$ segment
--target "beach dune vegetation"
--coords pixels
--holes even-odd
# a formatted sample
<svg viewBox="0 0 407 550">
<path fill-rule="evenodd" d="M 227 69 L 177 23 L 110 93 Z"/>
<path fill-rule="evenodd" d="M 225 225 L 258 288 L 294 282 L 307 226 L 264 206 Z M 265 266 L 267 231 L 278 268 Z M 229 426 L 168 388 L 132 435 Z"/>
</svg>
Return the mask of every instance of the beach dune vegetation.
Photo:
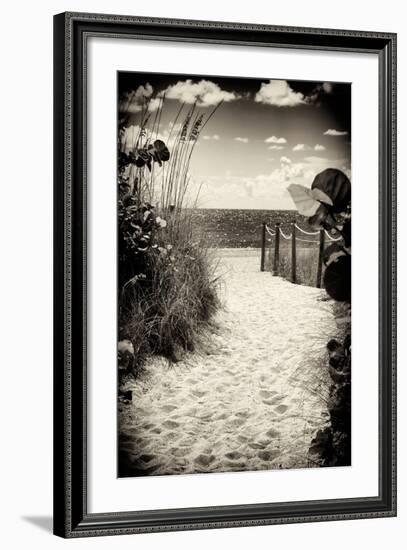
<svg viewBox="0 0 407 550">
<path fill-rule="evenodd" d="M 190 179 L 189 165 L 201 131 L 217 107 L 207 115 L 198 112 L 196 105 L 186 107 L 182 104 L 165 142 L 160 136 L 160 121 L 166 97 L 147 99 L 141 112 L 138 132 L 129 143 L 126 131 L 128 120 L 126 113 L 120 113 L 118 137 L 118 292 L 119 314 L 118 322 L 119 352 L 123 341 L 129 342 L 126 348 L 126 373 L 136 375 L 149 355 L 159 354 L 175 362 L 183 351 L 193 350 L 218 307 L 217 282 L 214 263 L 201 236 L 195 236 L 192 220 L 192 214 L 197 200 L 191 204 L 188 194 Z M 151 101 L 159 101 L 159 106 L 152 121 L 149 107 Z M 127 359 L 129 348 L 133 354 L 132 362 Z M 119 354 L 119 373 L 121 359 L 124 354 Z"/>
</svg>

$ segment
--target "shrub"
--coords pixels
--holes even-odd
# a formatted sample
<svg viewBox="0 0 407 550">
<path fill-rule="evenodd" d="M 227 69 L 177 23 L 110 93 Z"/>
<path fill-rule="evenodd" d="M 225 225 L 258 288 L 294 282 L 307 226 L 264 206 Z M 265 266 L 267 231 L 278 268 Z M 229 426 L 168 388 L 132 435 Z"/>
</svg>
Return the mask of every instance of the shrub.
<svg viewBox="0 0 407 550">
<path fill-rule="evenodd" d="M 324 252 L 323 259 L 325 267 L 324 276 L 324 287 L 329 296 L 336 301 L 334 314 L 338 326 L 339 340 L 331 339 L 327 344 L 329 360 L 327 367 L 331 380 L 328 403 L 328 410 L 330 418 L 330 425 L 319 431 L 311 442 L 310 455 L 322 465 L 329 466 L 342 466 L 351 464 L 351 329 L 350 323 L 351 301 L 351 184 L 347 176 L 337 169 L 327 169 L 316 176 L 310 189 L 296 184 L 290 185 L 288 189 L 300 213 L 309 216 L 308 221 L 310 225 L 328 230 L 335 229 L 341 236 L 341 240 L 327 247 Z"/>
<path fill-rule="evenodd" d="M 176 123 L 182 115 L 184 104 L 180 109 L 168 139 L 170 145 L 157 138 L 164 101 L 163 96 L 151 127 L 148 100 L 143 109 L 138 133 L 129 147 L 125 133 L 126 116 L 119 120 L 118 161 L 118 171 L 119 201 L 118 206 L 119 292 L 119 341 L 130 341 L 134 351 L 133 365 L 125 370 L 136 374 L 149 354 L 160 354 L 175 362 L 180 352 L 193 350 L 200 341 L 203 328 L 208 325 L 218 306 L 217 281 L 215 274 L 215 265 L 204 242 L 194 239 L 191 208 L 186 208 L 189 182 L 189 166 L 194 149 L 202 129 L 217 107 L 204 119 L 203 115 L 196 113 L 196 106 L 189 107 L 181 123 Z"/>
<path fill-rule="evenodd" d="M 176 362 L 180 351 L 192 351 L 199 340 L 200 332 L 210 321 L 218 306 L 216 266 L 207 249 L 202 243 L 191 243 L 180 233 L 175 233 L 179 240 L 172 240 L 173 245 L 160 246 L 145 256 L 145 269 L 148 274 L 145 278 L 139 280 L 137 284 L 126 288 L 121 299 L 121 308 L 119 333 L 120 339 L 129 339 L 133 344 L 139 367 L 147 354 L 160 354 Z M 177 223 L 182 227 L 182 223 L 178 218 Z M 186 226 L 190 221 L 184 220 Z"/>
</svg>

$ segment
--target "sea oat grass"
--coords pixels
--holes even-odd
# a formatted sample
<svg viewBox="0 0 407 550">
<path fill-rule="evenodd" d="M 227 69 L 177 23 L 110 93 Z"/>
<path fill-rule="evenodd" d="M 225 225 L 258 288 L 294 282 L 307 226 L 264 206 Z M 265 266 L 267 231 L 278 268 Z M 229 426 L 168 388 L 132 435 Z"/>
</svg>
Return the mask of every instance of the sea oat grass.
<svg viewBox="0 0 407 550">
<path fill-rule="evenodd" d="M 296 251 L 296 283 L 315 287 L 317 279 L 318 257 L 319 251 L 317 242 L 315 245 L 303 247 L 297 244 Z M 291 243 L 287 244 L 281 242 L 279 257 L 280 257 L 279 268 L 279 275 L 287 280 L 291 280 L 292 275 L 291 270 Z M 274 251 L 270 248 L 269 255 L 269 269 L 272 270 L 273 262 L 273 257 Z"/>
<path fill-rule="evenodd" d="M 155 141 L 159 133 L 161 115 L 166 99 L 162 98 L 158 112 L 153 118 L 148 113 L 148 103 L 141 114 L 140 129 L 130 147 L 127 141 L 119 140 L 119 150 L 122 161 L 122 170 L 119 163 L 119 250 L 119 340 L 130 340 L 134 349 L 134 373 L 138 371 L 148 356 L 158 354 L 176 362 L 182 353 L 196 348 L 219 305 L 217 291 L 216 265 L 201 235 L 194 234 L 193 213 L 198 197 L 189 197 L 189 166 L 194 149 L 203 128 L 218 107 L 205 116 L 198 113 L 196 105 L 181 107 L 173 123 L 167 143 Z"/>
</svg>

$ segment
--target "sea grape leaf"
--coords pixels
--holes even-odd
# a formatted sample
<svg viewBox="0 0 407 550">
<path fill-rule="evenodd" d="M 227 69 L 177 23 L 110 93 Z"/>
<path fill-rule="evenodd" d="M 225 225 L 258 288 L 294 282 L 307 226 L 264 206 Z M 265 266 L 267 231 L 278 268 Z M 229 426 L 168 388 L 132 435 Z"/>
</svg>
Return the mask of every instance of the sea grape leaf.
<svg viewBox="0 0 407 550">
<path fill-rule="evenodd" d="M 335 221 L 330 212 L 327 205 L 320 203 L 320 204 L 316 212 L 313 216 L 309 217 L 308 222 L 311 227 L 317 229 L 326 228 L 324 229 L 335 227 Z"/>
<path fill-rule="evenodd" d="M 340 257 L 334 262 L 327 266 L 324 273 L 324 285 L 327 292 L 334 300 L 341 302 L 346 301 L 350 301 L 351 297 L 351 258 L 348 254 Z"/>
<path fill-rule="evenodd" d="M 349 178 L 341 171 L 335 168 L 328 168 L 316 175 L 311 186 L 313 190 L 319 189 L 330 198 L 332 202 L 332 209 L 334 213 L 344 212 L 351 199 L 351 184 Z"/>
<path fill-rule="evenodd" d="M 321 203 L 315 199 L 310 189 L 302 185 L 298 184 L 290 184 L 287 189 L 291 196 L 299 213 L 305 216 L 309 217 L 314 215 L 317 211 Z"/>
<path fill-rule="evenodd" d="M 338 260 L 341 256 L 345 256 L 347 255 L 344 249 L 339 244 L 335 243 L 334 243 L 330 245 L 324 250 L 323 257 L 323 261 L 326 266 L 328 266 L 332 263 L 338 261 Z"/>
<path fill-rule="evenodd" d="M 333 203 L 330 197 L 320 189 L 316 188 L 315 189 L 311 189 L 311 194 L 314 198 L 320 202 L 328 205 L 333 206 Z"/>
<path fill-rule="evenodd" d="M 147 147 L 148 152 L 157 163 L 162 167 L 162 162 L 168 161 L 170 157 L 169 151 L 164 142 L 160 140 L 155 140 L 153 144 L 151 144 Z"/>
</svg>

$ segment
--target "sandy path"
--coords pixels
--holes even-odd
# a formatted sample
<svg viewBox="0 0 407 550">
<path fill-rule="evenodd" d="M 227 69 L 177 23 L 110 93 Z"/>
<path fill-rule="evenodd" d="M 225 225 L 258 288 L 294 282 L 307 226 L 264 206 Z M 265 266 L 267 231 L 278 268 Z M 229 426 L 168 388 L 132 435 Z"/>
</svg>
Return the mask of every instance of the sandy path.
<svg viewBox="0 0 407 550">
<path fill-rule="evenodd" d="M 307 453 L 311 439 L 317 430 L 326 424 L 327 412 L 321 394 L 327 387 L 326 375 L 319 362 L 324 355 L 327 339 L 335 334 L 335 325 L 330 303 L 318 299 L 326 293 L 317 289 L 293 284 L 259 271 L 259 251 L 228 250 L 223 252 L 221 264 L 225 279 L 224 298 L 225 308 L 218 315 L 219 330 L 212 338 L 210 351 L 204 356 L 193 353 L 171 368 L 164 360 L 155 359 L 147 365 L 146 374 L 127 388 L 133 390 L 133 403 L 122 406 L 119 418 L 122 450 L 130 467 L 153 475 L 181 473 L 250 470 L 308 466 Z"/>
</svg>

